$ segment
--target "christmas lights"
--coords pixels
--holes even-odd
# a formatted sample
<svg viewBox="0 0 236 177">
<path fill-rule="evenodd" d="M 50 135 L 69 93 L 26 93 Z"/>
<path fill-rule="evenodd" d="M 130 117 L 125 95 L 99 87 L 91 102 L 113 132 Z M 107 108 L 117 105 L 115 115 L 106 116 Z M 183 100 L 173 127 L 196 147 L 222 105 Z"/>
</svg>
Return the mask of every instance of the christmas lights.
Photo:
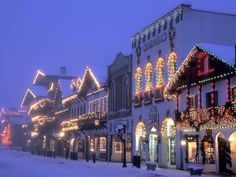
<svg viewBox="0 0 236 177">
<path fill-rule="evenodd" d="M 176 71 L 176 66 L 177 54 L 175 52 L 171 52 L 168 57 L 168 64 L 167 62 L 168 68 L 168 78 L 169 82 L 172 81 L 173 78 Z"/>
<path fill-rule="evenodd" d="M 152 65 L 149 61 L 146 65 L 145 70 L 145 82 L 146 80 L 145 87 L 145 92 L 151 92 L 152 90 Z"/>
<path fill-rule="evenodd" d="M 161 57 L 160 56 L 157 60 L 156 67 L 156 88 L 160 88 L 164 86 L 164 59 Z"/>
<path fill-rule="evenodd" d="M 135 82 L 136 80 L 135 87 L 135 94 L 137 95 L 141 95 L 142 89 L 142 71 L 141 67 L 137 67 L 135 75 Z"/>
</svg>

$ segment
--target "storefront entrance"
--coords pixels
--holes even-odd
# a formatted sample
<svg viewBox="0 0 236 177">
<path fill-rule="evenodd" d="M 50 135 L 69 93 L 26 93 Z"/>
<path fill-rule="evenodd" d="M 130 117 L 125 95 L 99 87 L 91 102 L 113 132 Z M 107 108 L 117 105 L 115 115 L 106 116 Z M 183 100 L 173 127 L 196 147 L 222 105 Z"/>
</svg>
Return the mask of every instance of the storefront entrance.
<svg viewBox="0 0 236 177">
<path fill-rule="evenodd" d="M 162 137 L 162 149 L 163 153 L 162 154 L 162 158 L 164 159 L 163 163 L 164 162 L 163 166 L 169 167 L 173 167 L 174 168 L 176 164 L 176 158 L 175 141 L 175 126 L 174 121 L 170 118 L 166 118 L 168 119 L 165 119 L 162 125 L 161 131 Z"/>
<path fill-rule="evenodd" d="M 147 160 L 147 149 L 146 134 L 146 130 L 145 126 L 143 122 L 139 122 L 136 127 L 135 134 L 135 145 L 136 155 L 140 155 L 142 160 Z"/>
<path fill-rule="evenodd" d="M 157 149 L 158 151 L 157 144 L 157 130 L 154 126 L 151 130 L 151 132 L 149 136 L 149 149 L 150 161 L 157 162 L 158 160 L 158 154 Z"/>
</svg>

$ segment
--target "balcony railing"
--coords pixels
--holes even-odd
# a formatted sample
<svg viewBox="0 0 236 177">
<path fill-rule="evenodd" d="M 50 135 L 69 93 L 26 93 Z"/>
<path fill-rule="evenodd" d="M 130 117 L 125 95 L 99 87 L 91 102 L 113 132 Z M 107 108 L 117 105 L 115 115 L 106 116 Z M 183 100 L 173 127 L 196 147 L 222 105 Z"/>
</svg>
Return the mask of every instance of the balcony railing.
<svg viewBox="0 0 236 177">
<path fill-rule="evenodd" d="M 190 109 L 183 112 L 180 112 L 176 111 L 176 120 L 177 124 L 184 126 L 189 126 L 193 128 L 199 129 L 209 122 L 211 122 L 211 125 L 216 125 L 221 123 L 222 121 L 227 119 L 228 120 L 234 119 L 236 116 L 236 103 L 226 103 L 225 105 L 219 106 L 211 107 L 200 109 Z"/>
</svg>

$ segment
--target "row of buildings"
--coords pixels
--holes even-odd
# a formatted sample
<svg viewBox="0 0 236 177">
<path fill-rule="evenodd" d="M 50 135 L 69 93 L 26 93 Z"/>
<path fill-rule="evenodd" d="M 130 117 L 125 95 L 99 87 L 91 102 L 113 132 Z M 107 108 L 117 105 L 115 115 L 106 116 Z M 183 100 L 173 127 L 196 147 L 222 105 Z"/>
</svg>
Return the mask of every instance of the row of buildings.
<svg viewBox="0 0 236 177">
<path fill-rule="evenodd" d="M 103 84 L 99 82 L 91 69 L 87 67 L 82 77 L 62 75 L 48 75 L 38 70 L 33 85 L 43 88 L 45 92 L 44 96 L 35 94 L 32 90 L 28 89 L 22 103 L 22 108 L 28 109 L 27 113 L 31 120 L 27 127 L 29 133 L 27 144 L 30 149 L 36 153 L 43 154 L 50 152 L 67 156 L 72 154 L 79 158 L 88 158 L 95 155 L 98 160 L 119 161 L 123 160 L 123 154 L 125 146 L 127 160 L 131 162 L 134 155 L 140 156 L 143 161 L 152 161 L 157 163 L 159 167 L 185 169 L 194 166 L 202 165 L 205 172 L 214 172 L 218 173 L 230 171 L 236 173 L 236 69 L 236 50 L 235 46 L 236 36 L 235 30 L 236 24 L 236 15 L 193 9 L 190 5 L 182 4 L 155 21 L 132 36 L 132 53 L 126 56 L 119 52 L 114 61 L 107 69 L 107 81 Z M 62 82 L 70 80 L 71 94 L 63 96 Z"/>
</svg>

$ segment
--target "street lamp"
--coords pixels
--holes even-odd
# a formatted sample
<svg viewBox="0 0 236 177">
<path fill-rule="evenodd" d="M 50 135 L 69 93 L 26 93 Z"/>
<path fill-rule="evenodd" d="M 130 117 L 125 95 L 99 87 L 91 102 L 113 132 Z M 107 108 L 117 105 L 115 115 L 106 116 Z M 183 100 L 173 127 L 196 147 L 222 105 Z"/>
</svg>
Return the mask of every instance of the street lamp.
<svg viewBox="0 0 236 177">
<path fill-rule="evenodd" d="M 127 136 L 126 131 L 127 121 L 125 118 L 123 121 L 122 119 L 123 131 L 122 139 L 123 141 L 123 168 L 126 168 L 127 167 L 126 160 L 126 142 Z"/>
</svg>

